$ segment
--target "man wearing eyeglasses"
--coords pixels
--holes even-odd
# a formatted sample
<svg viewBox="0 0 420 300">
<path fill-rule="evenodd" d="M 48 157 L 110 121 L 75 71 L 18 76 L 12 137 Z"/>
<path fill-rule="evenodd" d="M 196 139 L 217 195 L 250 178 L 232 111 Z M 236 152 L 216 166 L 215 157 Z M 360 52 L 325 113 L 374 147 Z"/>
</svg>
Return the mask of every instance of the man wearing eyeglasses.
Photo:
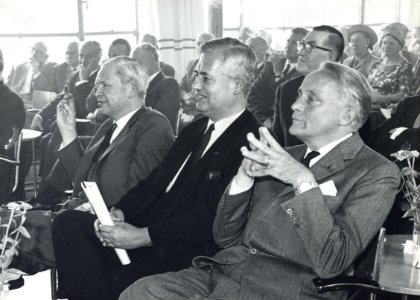
<svg viewBox="0 0 420 300">
<path fill-rule="evenodd" d="M 344 39 L 341 33 L 331 26 L 324 25 L 313 28 L 302 41 L 297 41 L 298 57 L 298 62 L 296 69 L 301 76 L 296 77 L 286 82 L 279 87 L 276 93 L 276 97 L 274 117 L 274 121 L 272 129 L 281 145 L 289 147 L 303 143 L 299 139 L 293 136 L 289 133 L 289 129 L 292 123 L 292 111 L 291 106 L 298 97 L 298 91 L 305 77 L 310 73 L 318 69 L 322 63 L 329 61 L 338 62 L 341 58 L 344 47 Z"/>
</svg>

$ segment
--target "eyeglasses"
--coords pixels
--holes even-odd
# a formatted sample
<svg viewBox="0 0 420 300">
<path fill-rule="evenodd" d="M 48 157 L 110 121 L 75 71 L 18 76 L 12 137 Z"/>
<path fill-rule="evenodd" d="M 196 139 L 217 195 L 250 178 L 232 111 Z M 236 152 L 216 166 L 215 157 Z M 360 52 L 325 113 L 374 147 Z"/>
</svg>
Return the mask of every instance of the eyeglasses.
<svg viewBox="0 0 420 300">
<path fill-rule="evenodd" d="M 297 43 L 297 47 L 298 51 L 301 51 L 304 47 L 306 53 L 310 53 L 313 49 L 314 48 L 316 48 L 325 51 L 332 52 L 334 51 L 323 47 L 318 46 L 311 42 L 309 43 L 304 42 L 306 41 L 298 41 Z"/>
</svg>

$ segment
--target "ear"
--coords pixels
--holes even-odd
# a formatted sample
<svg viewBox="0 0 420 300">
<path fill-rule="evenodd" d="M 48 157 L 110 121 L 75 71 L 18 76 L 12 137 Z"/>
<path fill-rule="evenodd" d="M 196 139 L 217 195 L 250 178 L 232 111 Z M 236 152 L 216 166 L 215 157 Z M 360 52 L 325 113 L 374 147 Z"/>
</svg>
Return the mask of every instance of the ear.
<svg viewBox="0 0 420 300">
<path fill-rule="evenodd" d="M 244 80 L 241 78 L 235 78 L 233 81 L 234 88 L 233 89 L 233 93 L 234 95 L 238 95 L 242 93 L 243 93 L 244 89 Z"/>
<path fill-rule="evenodd" d="M 127 92 L 129 99 L 131 99 L 135 98 L 137 94 L 136 90 L 132 81 L 130 81 L 127 85 L 128 92 Z"/>
<path fill-rule="evenodd" d="M 339 124 L 341 126 L 351 126 L 353 122 L 354 122 L 356 117 L 356 112 L 354 108 L 348 107 L 347 109 L 346 107 L 342 113 L 342 117 L 341 120 Z"/>
</svg>

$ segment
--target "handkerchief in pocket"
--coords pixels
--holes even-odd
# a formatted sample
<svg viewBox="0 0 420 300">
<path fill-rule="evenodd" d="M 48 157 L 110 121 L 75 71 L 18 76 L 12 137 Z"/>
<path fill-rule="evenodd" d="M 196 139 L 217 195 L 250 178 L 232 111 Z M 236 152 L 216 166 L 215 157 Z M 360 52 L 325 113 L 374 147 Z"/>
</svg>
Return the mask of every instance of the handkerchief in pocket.
<svg viewBox="0 0 420 300">
<path fill-rule="evenodd" d="M 333 181 L 334 180 L 330 180 L 328 181 L 323 183 L 319 185 L 319 189 L 320 188 L 323 195 L 330 196 L 336 196 L 337 194 L 337 190 Z"/>
</svg>

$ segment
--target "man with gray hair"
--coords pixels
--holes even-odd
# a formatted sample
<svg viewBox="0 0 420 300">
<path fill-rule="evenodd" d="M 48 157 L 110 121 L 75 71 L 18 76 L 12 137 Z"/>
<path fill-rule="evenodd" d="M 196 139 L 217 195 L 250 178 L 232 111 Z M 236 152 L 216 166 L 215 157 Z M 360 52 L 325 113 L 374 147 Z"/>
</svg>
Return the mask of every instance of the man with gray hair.
<svg viewBox="0 0 420 300">
<path fill-rule="evenodd" d="M 145 101 L 146 106 L 152 107 L 160 112 L 167 117 L 175 134 L 177 133 L 177 122 L 180 103 L 180 93 L 178 83 L 174 78 L 164 75 L 159 66 L 159 58 L 156 47 L 149 43 L 142 43 L 133 51 L 132 58 L 140 63 L 146 68 L 150 78 L 149 86 L 147 90 Z"/>
<path fill-rule="evenodd" d="M 326 63 L 318 70 L 308 75 L 301 85 L 298 98 L 292 106 L 294 113 L 290 132 L 303 141 L 304 145 L 283 149 L 265 127 L 260 128 L 260 140 L 251 133 L 247 135 L 250 148 L 242 147 L 243 161 L 230 185 L 226 190 L 219 204 L 213 228 L 215 241 L 222 250 L 211 258 L 200 255 L 192 260 L 193 267 L 179 272 L 153 276 L 137 281 L 122 293 L 119 300 L 140 299 L 145 300 L 162 299 L 320 299 L 312 280 L 316 277 L 328 278 L 352 272 L 352 264 L 378 232 L 392 205 L 399 185 L 399 171 L 396 165 L 364 145 L 357 131 L 367 119 L 370 110 L 371 94 L 370 88 L 364 76 L 348 67 L 333 63 Z M 326 299 L 345 299 L 347 292 L 332 292 L 322 296 Z"/>
<path fill-rule="evenodd" d="M 213 241 L 212 228 L 216 208 L 220 197 L 242 161 L 239 149 L 246 144 L 246 132 L 252 132 L 257 135 L 259 123 L 246 108 L 246 99 L 255 76 L 255 57 L 251 49 L 235 39 L 225 38 L 208 42 L 202 45 L 200 59 L 196 71 L 197 76 L 193 86 L 197 108 L 205 116 L 184 128 L 165 159 L 151 175 L 126 194 L 111 210 L 111 214 L 119 220 L 113 227 L 102 225 L 94 227 L 95 217 L 90 214 L 75 211 L 62 213 L 55 218 L 53 225 L 53 239 L 59 279 L 59 296 L 63 298 L 96 300 L 117 299 L 122 290 L 139 278 L 153 274 L 179 270 L 188 266 L 195 255 L 212 255 L 217 251 Z M 131 260 L 131 264 L 122 267 L 115 254 L 114 247 L 126 249 Z M 76 239 L 79 246 L 73 247 Z"/>
</svg>

